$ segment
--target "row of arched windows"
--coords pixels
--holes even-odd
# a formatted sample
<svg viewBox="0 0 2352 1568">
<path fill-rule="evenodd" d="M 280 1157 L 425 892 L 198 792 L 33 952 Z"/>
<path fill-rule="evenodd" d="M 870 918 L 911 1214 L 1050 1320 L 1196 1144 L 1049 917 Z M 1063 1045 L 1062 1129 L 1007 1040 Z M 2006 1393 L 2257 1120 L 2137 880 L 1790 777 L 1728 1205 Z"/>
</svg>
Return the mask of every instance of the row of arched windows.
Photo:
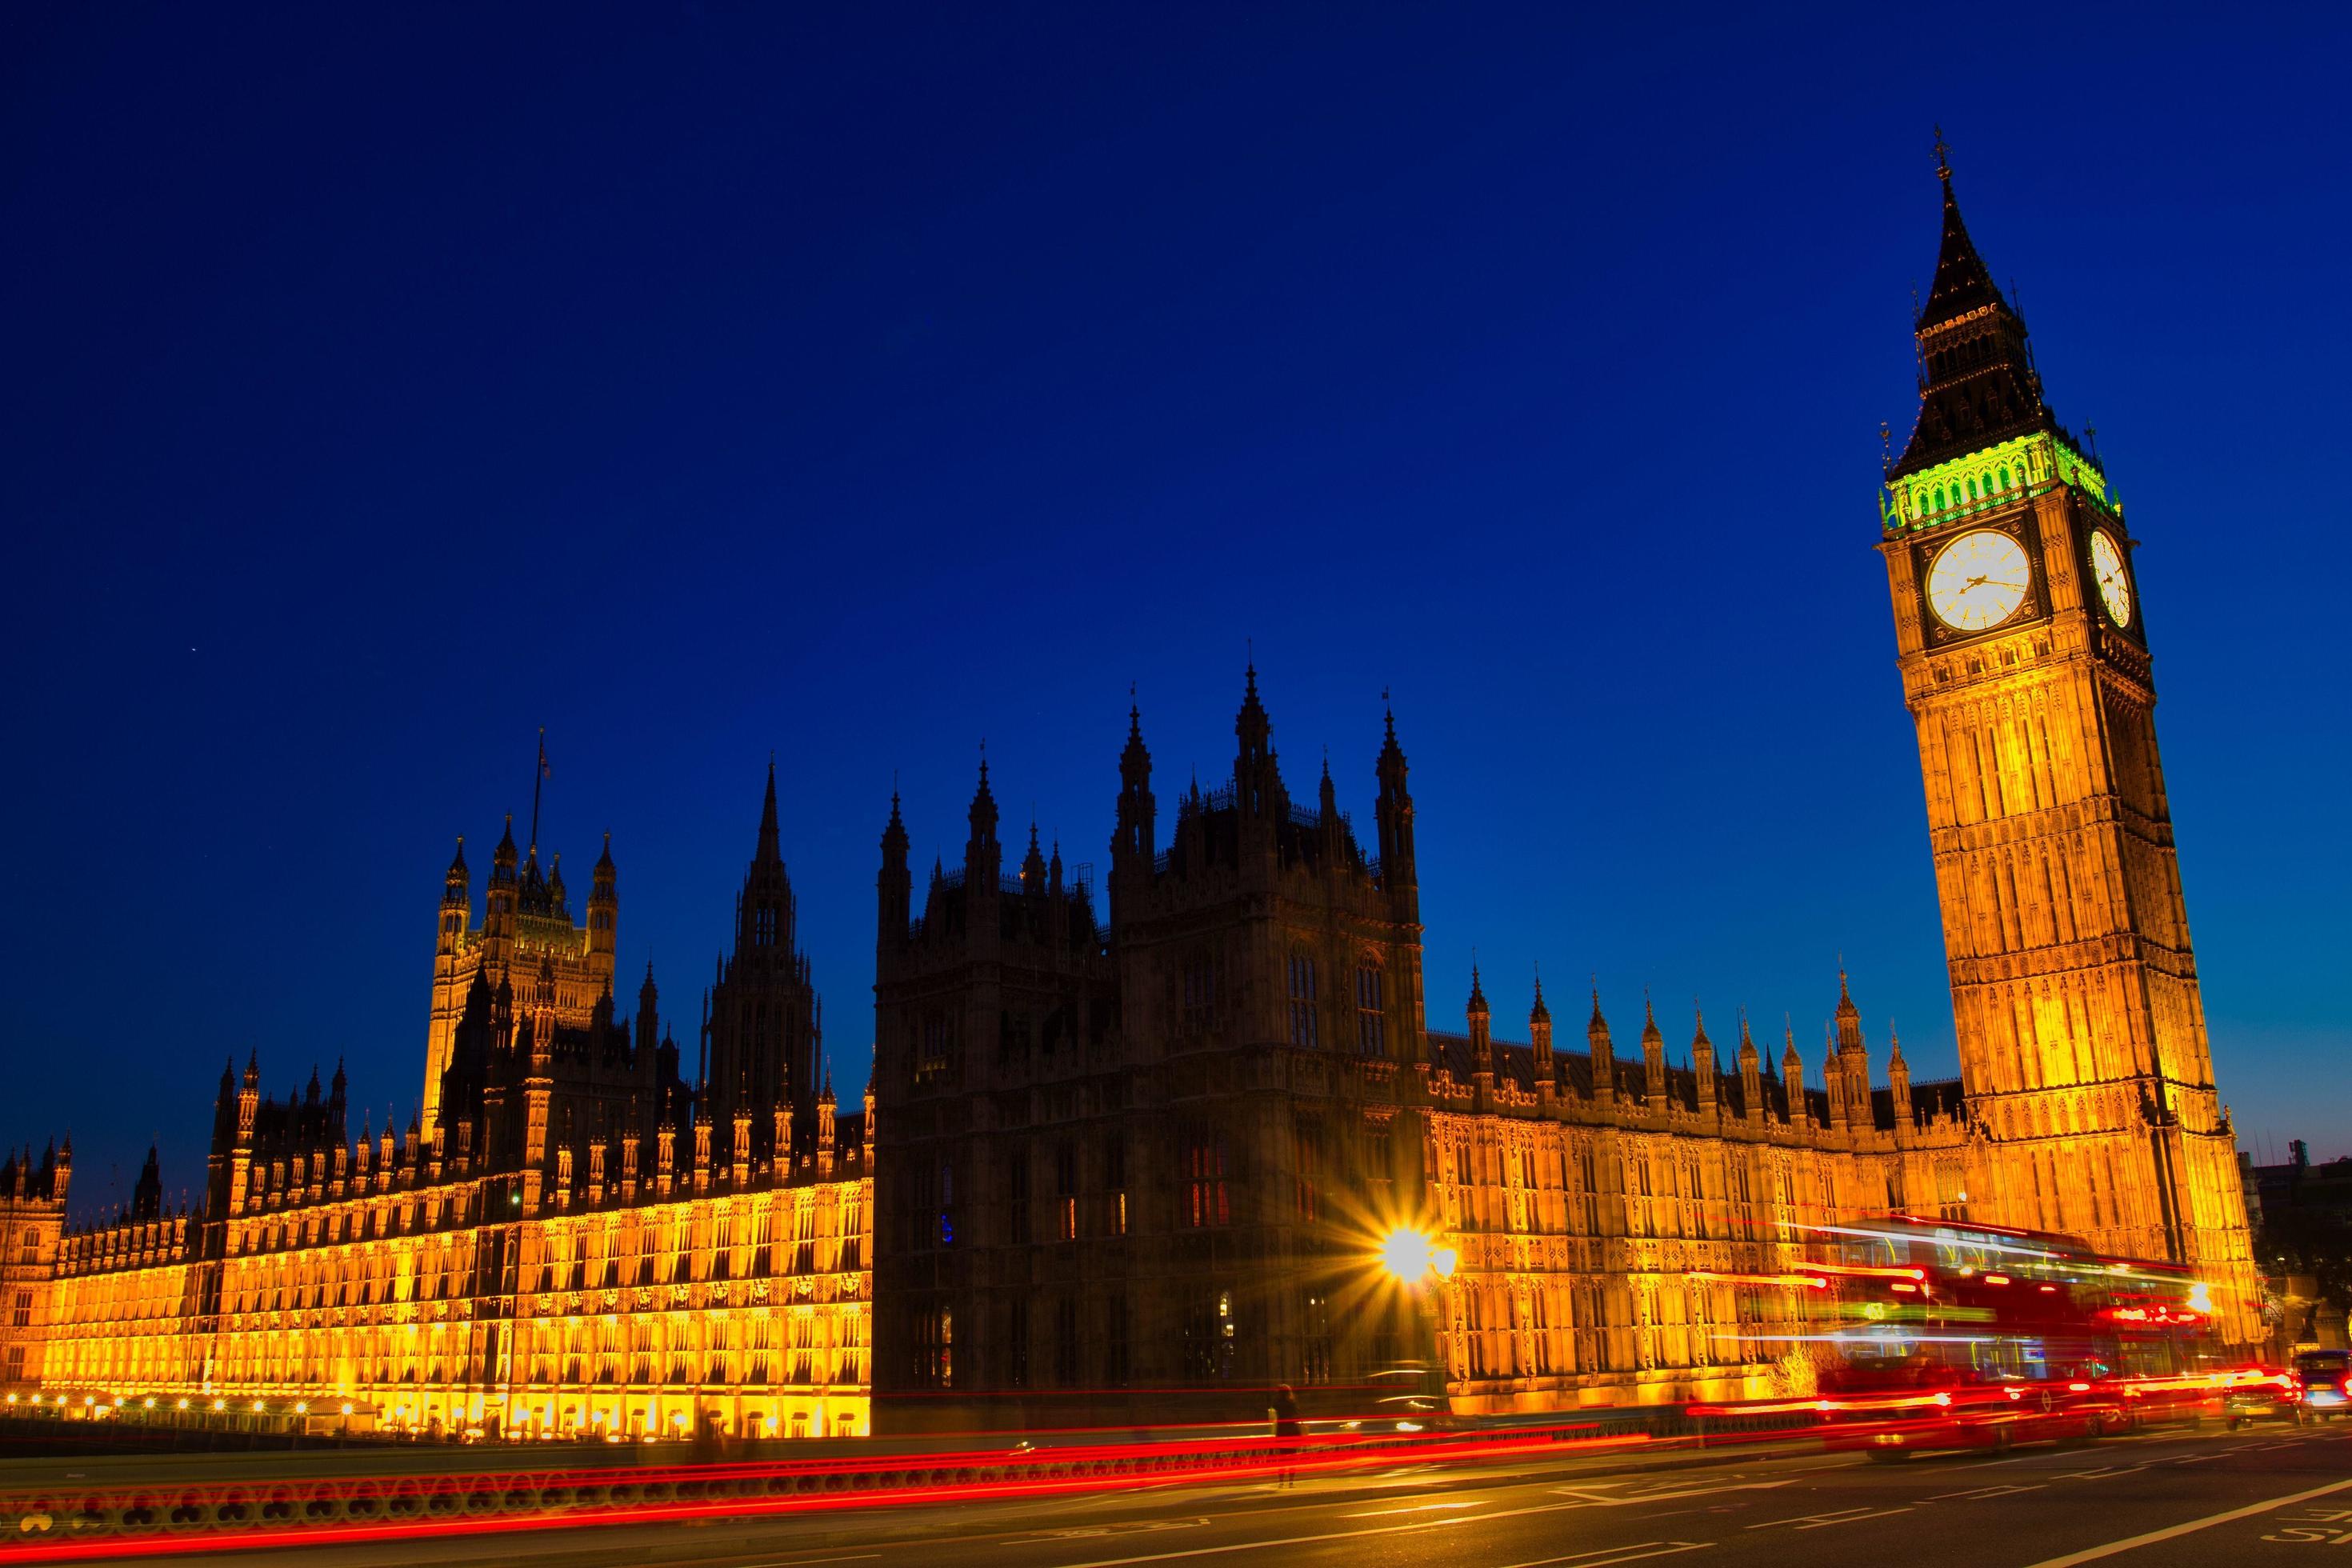
<svg viewBox="0 0 2352 1568">
<path fill-rule="evenodd" d="M 2014 468 L 2007 464 L 1992 465 L 1976 474 L 1957 477 L 1948 485 L 1924 486 L 1914 491 L 1914 515 L 1923 516 L 1954 507 L 1974 504 L 2008 492 L 2023 485 L 2026 476 L 2021 465 Z"/>
</svg>

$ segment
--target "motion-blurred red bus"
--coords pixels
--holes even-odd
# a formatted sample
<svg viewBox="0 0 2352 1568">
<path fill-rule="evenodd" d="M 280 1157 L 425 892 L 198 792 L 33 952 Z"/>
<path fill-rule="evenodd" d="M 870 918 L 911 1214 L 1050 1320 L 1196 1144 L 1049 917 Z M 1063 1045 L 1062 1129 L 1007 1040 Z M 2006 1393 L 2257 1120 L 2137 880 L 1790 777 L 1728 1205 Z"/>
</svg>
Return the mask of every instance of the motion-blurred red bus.
<svg viewBox="0 0 2352 1568">
<path fill-rule="evenodd" d="M 1824 1356 L 1819 1405 L 1830 1423 L 1830 1446 L 1895 1460 L 1919 1449 L 2006 1447 L 2022 1441 L 2093 1438 L 2147 1423 L 2220 1419 L 2231 1374 L 2219 1370 L 2208 1289 L 2177 1266 L 2098 1256 L 2064 1236 L 1894 1215 L 1817 1230 L 1816 1261 L 1806 1266 Z"/>
</svg>

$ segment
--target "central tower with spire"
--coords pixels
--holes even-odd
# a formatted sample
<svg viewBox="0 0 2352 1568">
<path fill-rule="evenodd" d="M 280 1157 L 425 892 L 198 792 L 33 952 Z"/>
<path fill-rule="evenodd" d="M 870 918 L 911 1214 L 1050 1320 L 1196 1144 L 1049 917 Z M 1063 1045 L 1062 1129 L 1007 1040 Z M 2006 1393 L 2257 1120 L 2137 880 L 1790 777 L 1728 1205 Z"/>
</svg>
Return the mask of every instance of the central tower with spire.
<svg viewBox="0 0 2352 1568">
<path fill-rule="evenodd" d="M 1939 133 L 1942 235 L 1933 284 L 1915 322 L 1921 404 L 1913 435 L 1885 473 L 1879 547 L 1887 565 L 1903 689 L 1916 729 L 1969 1119 L 1990 1138 L 1989 1168 L 1969 1196 L 1973 1216 L 2085 1237 L 2103 1251 L 2188 1263 L 2212 1280 L 2229 1339 L 2252 1340 L 2253 1279 L 2232 1131 L 2216 1092 L 2156 733 L 2148 615 L 2131 565 L 2136 544 L 2095 451 L 2060 423 L 2044 399 L 2023 317 L 1993 280 L 1963 220 Z"/>
<path fill-rule="evenodd" d="M 770 762 L 755 849 L 738 899 L 733 952 L 719 963 L 707 1001 L 702 1115 L 721 1154 L 731 1154 L 737 1122 L 748 1120 L 749 1148 L 740 1157 L 760 1164 L 811 1143 L 814 1136 L 820 1070 L 820 1016 L 808 959 L 796 946 L 796 903 L 782 858 L 775 765 Z"/>
<path fill-rule="evenodd" d="M 1139 708 L 1130 701 L 1114 809 L 1108 925 L 1097 921 L 1087 876 L 1066 879 L 1058 847 L 1048 861 L 1033 824 L 1018 875 L 1004 875 L 995 799 L 983 762 L 960 870 L 936 865 L 919 908 L 913 899 L 908 836 L 894 793 L 877 879 L 876 1407 L 878 1427 L 1062 1426 L 1105 1421 L 1129 1388 L 1138 1419 L 1234 1418 L 1272 1383 L 1354 1383 L 1404 1359 L 1419 1321 L 1392 1300 L 1361 1301 L 1361 1229 L 1419 1214 L 1423 1171 L 1414 1093 L 1422 1082 L 1421 938 L 1407 764 L 1390 719 L 1376 762 L 1378 849 L 1359 842 L 1326 763 L 1312 809 L 1293 801 L 1253 663 L 1245 672 L 1227 783 L 1176 792 L 1164 846 Z"/>
</svg>

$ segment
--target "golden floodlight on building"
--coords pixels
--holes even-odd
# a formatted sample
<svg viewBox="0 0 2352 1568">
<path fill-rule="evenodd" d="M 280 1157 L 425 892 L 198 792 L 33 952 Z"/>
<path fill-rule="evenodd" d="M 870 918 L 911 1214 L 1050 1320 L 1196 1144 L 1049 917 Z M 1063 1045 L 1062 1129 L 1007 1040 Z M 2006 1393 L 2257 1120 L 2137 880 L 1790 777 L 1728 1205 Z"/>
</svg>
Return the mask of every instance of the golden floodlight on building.
<svg viewBox="0 0 2352 1568">
<path fill-rule="evenodd" d="M 1380 1255 L 1382 1265 L 1391 1277 L 1407 1283 L 1414 1283 L 1432 1274 L 1442 1279 L 1451 1278 L 1457 1265 L 1458 1254 L 1454 1248 L 1439 1245 L 1425 1234 L 1405 1226 L 1391 1231 L 1381 1242 Z"/>
</svg>

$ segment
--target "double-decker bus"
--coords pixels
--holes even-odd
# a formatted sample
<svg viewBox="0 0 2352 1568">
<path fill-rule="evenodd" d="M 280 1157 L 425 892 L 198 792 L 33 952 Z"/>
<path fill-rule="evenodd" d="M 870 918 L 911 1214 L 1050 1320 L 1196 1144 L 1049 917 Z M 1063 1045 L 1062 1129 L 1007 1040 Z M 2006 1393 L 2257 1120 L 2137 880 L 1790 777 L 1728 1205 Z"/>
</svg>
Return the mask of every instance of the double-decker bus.
<svg viewBox="0 0 2352 1568">
<path fill-rule="evenodd" d="M 1819 1407 L 1829 1421 L 1830 1445 L 1894 1460 L 1918 1449 L 1999 1447 L 2036 1439 L 2088 1439 L 2150 1422 L 2197 1422 L 2221 1415 L 2230 1373 L 2219 1370 L 2208 1289 L 2179 1267 L 2101 1256 L 2060 1235 L 1899 1215 L 1815 1229 L 1814 1261 L 1799 1267 L 1816 1316 L 1815 1342 L 1823 1348 Z"/>
</svg>

